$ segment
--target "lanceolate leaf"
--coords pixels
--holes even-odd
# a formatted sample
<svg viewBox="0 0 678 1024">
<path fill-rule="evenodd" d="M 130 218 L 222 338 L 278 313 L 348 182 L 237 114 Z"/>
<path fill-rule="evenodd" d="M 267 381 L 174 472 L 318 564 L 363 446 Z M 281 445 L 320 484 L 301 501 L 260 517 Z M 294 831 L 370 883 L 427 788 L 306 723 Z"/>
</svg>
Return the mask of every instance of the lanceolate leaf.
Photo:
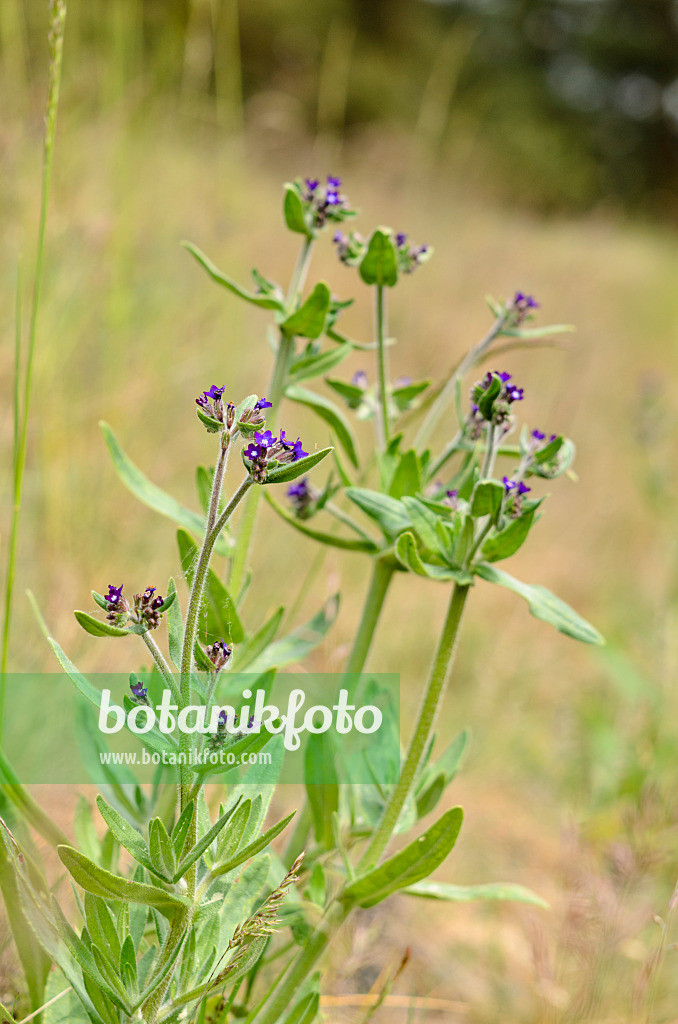
<svg viewBox="0 0 678 1024">
<path fill-rule="evenodd" d="M 605 642 L 601 634 L 568 605 L 542 586 L 526 584 L 503 571 L 486 563 L 482 563 L 474 568 L 475 573 L 486 581 L 500 585 L 518 594 L 527 601 L 530 613 L 537 618 L 549 623 L 561 632 L 583 642 L 601 645 Z"/>
<path fill-rule="evenodd" d="M 330 292 L 326 282 L 319 282 L 310 295 L 298 310 L 280 324 L 281 331 L 290 336 L 300 336 L 314 339 L 319 337 L 323 332 L 330 301 Z"/>
<path fill-rule="evenodd" d="M 115 469 L 124 485 L 144 504 L 200 537 L 204 535 L 205 521 L 203 516 L 188 509 L 149 480 L 137 466 L 130 460 L 121 447 L 110 426 L 102 421 L 100 426 Z M 226 534 L 222 533 L 215 544 L 216 553 L 224 555 L 229 553 L 232 543 Z"/>
<path fill-rule="evenodd" d="M 182 242 L 183 246 L 197 261 L 206 271 L 212 280 L 226 288 L 239 297 L 252 304 L 261 308 L 279 310 L 283 309 L 283 303 L 278 299 L 264 295 L 258 295 L 248 291 L 221 271 L 198 247 L 188 242 Z"/>
<path fill-rule="evenodd" d="M 339 594 L 329 598 L 321 610 L 306 624 L 296 629 L 286 637 L 281 638 L 270 645 L 246 667 L 249 673 L 263 672 L 270 668 L 279 668 L 291 663 L 300 662 L 321 642 L 336 618 L 339 606 Z"/>
<path fill-rule="evenodd" d="M 309 228 L 304 217 L 304 212 L 302 202 L 297 190 L 294 185 L 289 183 L 285 185 L 285 193 L 283 207 L 284 218 L 287 226 L 291 231 L 305 235 L 310 239 L 312 236 L 312 232 Z"/>
<path fill-rule="evenodd" d="M 184 909 L 190 903 L 187 899 L 145 883 L 135 882 L 113 874 L 100 867 L 71 847 L 67 846 L 59 846 L 57 852 L 62 862 L 79 885 L 88 892 L 110 899 L 131 903 L 139 903 L 154 907 L 164 916 L 171 919 L 177 911 Z"/>
<path fill-rule="evenodd" d="M 343 893 L 343 901 L 349 905 L 373 906 L 392 893 L 422 880 L 432 873 L 445 859 L 455 845 L 463 819 L 463 810 L 458 807 L 448 811 L 421 836 L 398 853 L 347 886 Z"/>
<path fill-rule="evenodd" d="M 484 544 L 481 551 L 482 558 L 492 563 L 509 557 L 519 550 L 529 533 L 535 516 L 536 509 L 532 509 L 512 522 L 495 536 L 488 539 Z"/>
<path fill-rule="evenodd" d="M 342 412 L 328 399 L 305 389 L 297 385 L 289 385 L 285 391 L 286 397 L 311 409 L 328 424 L 354 466 L 358 467 L 358 460 L 355 442 L 349 425 Z"/>
<path fill-rule="evenodd" d="M 96 637 L 122 637 L 130 635 L 131 630 L 124 628 L 119 628 L 105 621 L 100 620 L 85 612 L 75 610 L 74 615 L 80 626 L 89 634 Z"/>
<path fill-rule="evenodd" d="M 482 900 L 523 902 L 548 909 L 549 905 L 546 901 L 530 890 L 520 885 L 509 883 L 491 883 L 472 886 L 462 886 L 429 881 L 421 881 L 411 886 L 406 887 L 403 892 L 409 894 L 431 899 L 454 902 L 465 902 Z"/>
<path fill-rule="evenodd" d="M 295 360 L 290 370 L 290 381 L 295 382 L 314 378 L 328 372 L 342 362 L 352 352 L 352 347 L 345 343 L 330 350 L 310 355 L 303 355 Z"/>
<path fill-rule="evenodd" d="M 378 523 L 387 535 L 394 536 L 411 527 L 410 519 L 405 506 L 401 501 L 379 492 L 357 487 L 348 487 L 345 492 L 346 496 Z"/>
<path fill-rule="evenodd" d="M 293 812 L 270 828 L 257 839 L 240 850 L 230 858 L 212 869 L 212 873 L 216 876 L 227 873 L 266 848 L 276 836 L 280 834 L 293 818 L 296 812 Z"/>
<path fill-rule="evenodd" d="M 329 447 L 310 454 L 291 463 L 283 464 L 268 471 L 266 478 L 264 482 L 266 485 L 285 483 L 290 482 L 308 472 L 333 451 L 333 447 Z"/>
<path fill-rule="evenodd" d="M 430 563 L 424 563 L 418 553 L 415 540 L 411 532 L 405 532 L 398 538 L 395 548 L 396 557 L 406 568 L 415 573 L 442 582 L 454 581 L 463 585 L 472 583 L 472 576 L 464 571 Z"/>
</svg>

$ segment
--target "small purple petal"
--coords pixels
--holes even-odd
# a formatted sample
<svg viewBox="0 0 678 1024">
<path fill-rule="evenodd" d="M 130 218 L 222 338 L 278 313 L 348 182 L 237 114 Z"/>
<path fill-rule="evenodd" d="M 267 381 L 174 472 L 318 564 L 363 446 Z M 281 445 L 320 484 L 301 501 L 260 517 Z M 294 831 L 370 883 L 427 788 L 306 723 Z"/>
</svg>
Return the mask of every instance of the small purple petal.
<svg viewBox="0 0 678 1024">
<path fill-rule="evenodd" d="M 398 247 L 402 247 L 406 244 L 407 240 L 407 235 L 401 232 L 396 235 L 396 244 Z"/>
<path fill-rule="evenodd" d="M 341 179 L 337 177 L 327 176 L 327 185 L 330 190 L 335 190 L 341 187 Z"/>
<path fill-rule="evenodd" d="M 503 476 L 502 481 L 506 492 L 509 492 L 516 488 L 516 482 L 510 479 L 506 476 Z"/>
<path fill-rule="evenodd" d="M 302 445 L 300 438 L 298 438 L 294 444 L 293 449 L 293 461 L 297 461 L 300 459 L 309 455 L 309 453 L 304 451 Z"/>
<path fill-rule="evenodd" d="M 206 399 L 213 399 L 211 400 L 220 399 L 224 392 L 225 387 L 219 387 L 213 384 L 209 390 L 203 393 Z"/>
<path fill-rule="evenodd" d="M 500 380 L 505 383 L 512 378 L 512 374 L 505 372 L 501 372 L 495 371 Z"/>
<path fill-rule="evenodd" d="M 113 604 L 118 604 L 122 597 L 123 584 L 116 588 L 112 585 L 109 585 L 108 593 L 104 596 L 108 603 Z"/>
<path fill-rule="evenodd" d="M 524 482 L 520 481 L 518 485 L 518 494 L 523 495 L 530 492 L 531 488 L 527 486 Z"/>
<path fill-rule="evenodd" d="M 541 441 L 545 439 L 545 433 L 536 429 L 532 431 L 532 436 L 535 440 Z"/>
<path fill-rule="evenodd" d="M 272 408 L 272 403 L 268 401 L 268 400 L 264 398 L 259 398 L 255 405 L 253 409 L 262 410 L 268 408 Z"/>
<path fill-rule="evenodd" d="M 273 446 L 276 442 L 277 438 L 273 436 L 271 431 L 268 430 L 263 432 L 256 432 L 254 435 L 255 441 L 260 445 L 269 448 Z"/>
</svg>

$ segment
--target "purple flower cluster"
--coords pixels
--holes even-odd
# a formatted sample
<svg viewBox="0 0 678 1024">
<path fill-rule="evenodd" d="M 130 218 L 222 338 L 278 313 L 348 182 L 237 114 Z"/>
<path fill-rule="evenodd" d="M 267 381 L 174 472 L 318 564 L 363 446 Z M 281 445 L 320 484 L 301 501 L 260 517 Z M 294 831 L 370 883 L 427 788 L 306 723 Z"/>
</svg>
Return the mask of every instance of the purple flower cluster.
<svg viewBox="0 0 678 1024">
<path fill-rule="evenodd" d="M 199 408 L 212 420 L 217 421 L 214 425 L 207 428 L 214 432 L 220 428 L 216 425 L 225 423 L 229 429 L 232 425 L 234 420 L 235 408 L 234 404 L 230 402 L 224 407 L 223 398 L 225 387 L 213 385 L 195 400 Z"/>
<path fill-rule="evenodd" d="M 207 656 L 214 667 L 215 672 L 221 671 L 225 666 L 231 657 L 233 648 L 222 640 L 218 640 L 206 648 L 206 652 Z"/>
<path fill-rule="evenodd" d="M 127 621 L 132 621 L 137 624 L 144 623 L 150 629 L 155 629 L 159 624 L 165 599 L 159 595 L 155 597 L 156 587 L 149 587 L 141 594 L 134 594 L 131 606 L 123 594 L 123 584 L 119 587 L 109 585 L 107 594 L 105 596 L 107 615 L 107 620 L 118 626 L 124 626 Z"/>
<path fill-rule="evenodd" d="M 398 262 L 398 268 L 401 272 L 411 274 L 424 262 L 431 256 L 431 249 L 428 244 L 414 245 L 408 243 L 408 236 L 404 233 L 400 232 L 395 235 L 395 243 Z"/>
<path fill-rule="evenodd" d="M 263 432 L 255 432 L 254 439 L 244 450 L 244 456 L 250 464 L 249 469 L 254 480 L 259 483 L 264 483 L 270 462 L 285 463 L 294 462 L 310 454 L 304 450 L 300 437 L 293 441 L 286 437 L 285 431 L 281 429 L 279 438 L 275 437 L 269 429 Z"/>
<path fill-rule="evenodd" d="M 286 492 L 292 506 L 292 509 L 296 517 L 300 519 L 307 519 L 311 517 L 316 510 L 319 495 L 315 488 L 310 484 L 307 477 L 303 477 L 289 486 Z"/>
<path fill-rule="evenodd" d="M 504 371 L 493 371 L 487 373 L 483 379 L 475 383 L 471 390 L 471 411 L 467 421 L 467 429 L 470 439 L 477 440 L 483 435 L 485 422 L 489 421 L 505 433 L 509 430 L 511 423 L 511 404 L 524 399 L 524 389 L 515 385 L 512 381 L 512 374 Z M 486 394 L 492 388 L 492 397 Z M 497 391 L 497 381 L 500 385 Z"/>
<path fill-rule="evenodd" d="M 339 222 L 351 214 L 347 198 L 341 192 L 341 179 L 328 174 L 325 185 L 321 184 L 320 179 L 310 178 L 304 179 L 301 195 L 302 201 L 306 203 L 312 212 L 313 226 L 320 229 L 329 221 Z"/>
<path fill-rule="evenodd" d="M 136 703 L 148 705 L 147 695 L 148 691 L 141 681 L 137 680 L 134 682 L 130 682 L 130 689 Z"/>
<path fill-rule="evenodd" d="M 510 306 L 514 315 L 513 319 L 516 325 L 520 325 L 525 319 L 529 317 L 532 311 L 539 308 L 539 304 L 535 298 L 520 291 L 517 291 Z"/>
</svg>

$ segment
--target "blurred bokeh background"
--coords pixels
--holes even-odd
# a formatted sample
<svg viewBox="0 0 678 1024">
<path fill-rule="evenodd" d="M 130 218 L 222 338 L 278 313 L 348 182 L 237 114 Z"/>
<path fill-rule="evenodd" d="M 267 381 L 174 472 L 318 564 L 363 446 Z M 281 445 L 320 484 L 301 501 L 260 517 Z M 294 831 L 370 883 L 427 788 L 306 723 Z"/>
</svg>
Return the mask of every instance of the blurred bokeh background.
<svg viewBox="0 0 678 1024">
<path fill-rule="evenodd" d="M 563 344 L 509 354 L 505 364 L 526 388 L 529 425 L 566 432 L 577 442 L 579 482 L 555 481 L 543 520 L 511 571 L 555 590 L 595 622 L 610 641 L 603 652 L 584 650 L 528 617 L 522 604 L 479 587 L 471 606 L 456 676 L 440 730 L 445 738 L 467 725 L 473 729 L 473 749 L 451 796 L 467 813 L 463 836 L 441 877 L 461 883 L 499 880 L 524 882 L 552 901 L 551 913 L 512 906 L 412 904 L 402 897 L 362 917 L 336 946 L 329 989 L 349 1003 L 411 946 L 413 961 L 398 983 L 398 993 L 441 1003 L 380 1010 L 382 1021 L 603 1022 L 678 1019 L 678 990 L 668 906 L 678 868 L 678 700 L 676 696 L 678 581 L 675 456 L 678 317 L 678 8 L 672 0 L 487 0 L 430 3 L 406 0 L 69 0 L 44 295 L 40 321 L 12 653 L 15 670 L 54 668 L 23 593 L 31 587 L 53 632 L 83 670 L 129 669 L 142 653 L 79 633 L 71 608 L 88 606 L 89 590 L 125 580 L 135 590 L 178 571 L 173 528 L 124 492 L 107 460 L 97 421 L 109 420 L 129 454 L 153 480 L 195 508 L 194 466 L 210 461 L 209 437 L 196 425 L 193 397 L 214 381 L 236 394 L 263 391 L 271 369 L 264 313 L 240 306 L 203 276 L 178 243 L 188 237 L 243 282 L 252 267 L 285 282 L 297 252 L 280 216 L 281 183 L 295 175 L 340 173 L 363 230 L 385 222 L 435 246 L 436 257 L 393 295 L 394 370 L 411 376 L 441 376 L 489 326 L 484 294 L 507 296 L 520 288 L 540 298 L 542 321 L 575 322 L 578 331 Z M 19 261 L 27 303 L 34 260 L 47 63 L 47 5 L 33 0 L 0 0 L 0 355 L 3 552 L 9 517 L 14 298 Z M 401 672 L 403 721 L 413 714 L 446 602 L 442 588 L 408 576 L 395 583 L 373 653 L 371 667 Z M 316 549 L 262 510 L 247 619 L 256 625 L 276 604 L 293 599 Z M 309 667 L 330 672 L 340 667 L 359 614 L 368 569 L 359 556 L 330 553 L 303 601 L 302 617 L 339 586 L 344 597 L 340 619 Z M 357 277 L 340 265 L 326 239 L 311 270 L 343 298 L 356 293 Z M 369 298 L 361 295 L 345 321 L 354 337 L 369 336 Z M 42 792 L 70 828 L 70 795 Z M 293 409 L 294 429 L 322 440 L 317 423 Z M 330 1021 L 358 1021 L 364 1009 L 327 1006 Z M 11 990 L 11 956 L 7 949 L 2 991 Z M 358 431 L 365 452 L 372 441 L 366 426 Z"/>
</svg>

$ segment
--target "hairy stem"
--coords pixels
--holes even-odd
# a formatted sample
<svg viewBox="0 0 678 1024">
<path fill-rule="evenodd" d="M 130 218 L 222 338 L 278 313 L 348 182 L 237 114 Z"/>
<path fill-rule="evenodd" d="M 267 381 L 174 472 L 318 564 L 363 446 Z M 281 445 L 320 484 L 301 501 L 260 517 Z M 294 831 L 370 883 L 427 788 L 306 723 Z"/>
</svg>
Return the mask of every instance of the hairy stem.
<svg viewBox="0 0 678 1024">
<path fill-rule="evenodd" d="M 378 354 L 379 400 L 380 407 L 378 423 L 380 446 L 384 449 L 388 447 L 390 436 L 390 425 L 388 405 L 389 400 L 388 389 L 388 354 L 386 350 L 386 322 L 385 293 L 383 285 L 377 285 L 375 291 L 375 328 Z"/>
<path fill-rule="evenodd" d="M 383 607 L 387 592 L 395 570 L 392 565 L 381 559 L 375 559 L 373 563 L 372 574 L 361 617 L 360 623 L 346 667 L 346 673 L 359 673 L 363 670 Z"/>
<path fill-rule="evenodd" d="M 20 515 L 22 503 L 28 429 L 38 317 L 42 286 L 46 228 L 61 77 L 66 11 L 66 0 L 51 0 L 49 7 L 50 26 L 49 35 L 50 59 L 48 94 L 46 109 L 40 213 L 37 250 L 24 382 L 23 409 L 20 414 L 18 406 L 20 390 L 18 379 L 20 364 L 20 336 L 18 324 L 15 354 L 15 434 L 13 465 L 13 502 L 8 553 L 0 676 L 0 742 L 3 734 L 4 722 L 6 675 L 7 670 Z"/>
<path fill-rule="evenodd" d="M 455 584 L 431 673 L 427 690 L 425 694 L 416 727 L 402 768 L 399 782 L 393 790 L 381 820 L 356 869 L 358 873 L 363 873 L 375 866 L 386 848 L 397 824 L 402 809 L 409 795 L 430 739 L 452 666 L 462 616 L 470 585 Z"/>
</svg>

